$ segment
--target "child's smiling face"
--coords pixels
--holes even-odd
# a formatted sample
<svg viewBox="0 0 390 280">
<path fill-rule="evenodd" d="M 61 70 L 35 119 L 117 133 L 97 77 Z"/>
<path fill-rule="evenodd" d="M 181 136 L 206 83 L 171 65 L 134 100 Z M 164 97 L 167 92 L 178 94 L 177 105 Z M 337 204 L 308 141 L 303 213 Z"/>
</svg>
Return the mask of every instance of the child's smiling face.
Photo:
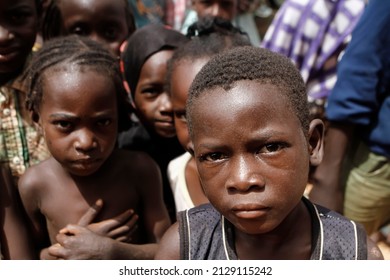
<svg viewBox="0 0 390 280">
<path fill-rule="evenodd" d="M 0 3 L 0 74 L 12 73 L 21 69 L 34 44 L 37 32 L 38 24 L 37 8 L 34 0 L 2 0 Z"/>
<path fill-rule="evenodd" d="M 97 171 L 111 154 L 114 148 L 116 141 L 118 126 L 117 100 L 115 87 L 111 78 L 90 69 L 80 70 L 77 66 L 66 70 L 52 70 L 45 74 L 43 85 L 43 100 L 39 107 L 39 122 L 43 130 L 47 145 L 53 157 L 66 169 L 72 174 L 82 176 L 90 175 Z"/>
<path fill-rule="evenodd" d="M 299 203 L 307 183 L 312 150 L 298 118 L 288 106 L 287 99 L 276 86 L 247 80 L 236 82 L 234 87 L 226 92 L 220 87 L 209 89 L 192 104 L 192 138 L 195 156 L 201 181 L 207 197 L 216 208 L 241 231 L 250 234 L 260 234 L 273 231 Z"/>
<path fill-rule="evenodd" d="M 163 138 L 170 138 L 176 136 L 176 133 L 173 121 L 173 114 L 171 101 L 169 96 L 165 89 L 165 78 L 167 70 L 167 62 L 172 57 L 173 51 L 171 50 L 162 50 L 150 56 L 145 62 L 142 67 L 134 95 L 134 106 L 137 112 L 138 117 L 146 128 Z"/>
</svg>

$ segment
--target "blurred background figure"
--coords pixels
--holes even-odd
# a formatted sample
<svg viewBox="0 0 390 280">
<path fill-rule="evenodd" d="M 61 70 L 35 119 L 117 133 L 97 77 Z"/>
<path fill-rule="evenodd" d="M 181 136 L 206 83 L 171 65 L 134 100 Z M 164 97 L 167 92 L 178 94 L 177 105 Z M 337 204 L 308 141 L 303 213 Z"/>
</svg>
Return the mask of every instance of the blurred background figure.
<svg viewBox="0 0 390 280">
<path fill-rule="evenodd" d="M 285 0 L 277 12 L 263 39 L 261 46 L 282 54 L 290 58 L 296 65 L 300 71 L 308 89 L 308 98 L 310 103 L 312 117 L 317 117 L 324 118 L 324 107 L 327 99 L 337 79 L 336 75 L 339 56 L 345 48 L 350 40 L 350 36 L 365 7 L 365 0 Z"/>
</svg>

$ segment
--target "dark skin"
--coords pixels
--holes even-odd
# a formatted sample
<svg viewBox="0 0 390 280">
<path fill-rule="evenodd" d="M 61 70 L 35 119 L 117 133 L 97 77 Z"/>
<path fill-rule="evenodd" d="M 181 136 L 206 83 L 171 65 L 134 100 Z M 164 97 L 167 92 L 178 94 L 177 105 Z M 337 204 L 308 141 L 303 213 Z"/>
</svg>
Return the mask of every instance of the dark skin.
<svg viewBox="0 0 390 280">
<path fill-rule="evenodd" d="M 38 21 L 37 8 L 34 0 L 5 0 L 0 2 L 0 85 L 4 84 L 11 79 L 19 75 L 33 46 L 37 32 L 38 26 Z"/>
<path fill-rule="evenodd" d="M 36 1 L 32 0 L 5 0 L 0 2 L 0 87 L 20 75 L 26 61 L 34 43 L 38 27 L 38 16 L 37 12 Z M 22 206 L 15 185 L 15 178 L 12 178 L 11 173 L 7 164 L 0 164 L 0 222 L 1 228 L 0 232 L 1 254 L 6 259 L 30 259 L 34 258 L 32 242 L 31 237 L 28 232 Z"/>
<path fill-rule="evenodd" d="M 316 203 L 343 214 L 344 208 L 345 182 L 343 182 L 343 173 L 347 156 L 351 148 L 351 143 L 353 143 L 354 135 L 356 129 L 354 125 L 340 123 L 330 122 L 330 124 L 325 137 L 325 157 L 321 164 L 315 170 L 312 175 L 313 188 L 310 193 L 310 200 Z M 368 225 L 363 222 L 359 222 L 365 226 L 366 230 L 370 235 L 372 239 L 378 242 L 383 240 L 388 244 L 390 244 L 390 234 L 386 236 L 377 230 L 373 230 L 371 223 Z"/>
<path fill-rule="evenodd" d="M 134 100 L 133 105 L 136 111 L 137 116 L 145 127 L 154 134 L 158 135 L 159 137 L 168 138 L 175 137 L 176 133 L 173 121 L 172 105 L 169 97 L 164 87 L 165 83 L 165 77 L 167 69 L 167 63 L 173 54 L 173 50 L 163 50 L 151 55 L 145 62 L 142 67 L 134 95 Z"/>
<path fill-rule="evenodd" d="M 14 182 L 6 165 L 0 165 L 0 206 L 1 204 L 0 213 L 0 221 L 1 229 L 0 233 L 1 253 L 4 259 L 14 259 L 25 260 L 34 258 L 34 254 L 31 237 L 26 226 L 26 222 L 19 196 L 15 187 L 14 186 Z"/>
<path fill-rule="evenodd" d="M 37 115 L 52 157 L 36 166 L 29 168 L 18 184 L 21 197 L 32 227 L 34 240 L 41 258 L 131 258 L 152 259 L 159 240 L 170 223 L 162 198 L 161 183 L 161 175 L 155 162 L 144 153 L 115 150 L 117 130 L 117 114 L 116 93 L 114 84 L 110 78 L 93 71 L 82 71 L 76 66 L 71 66 L 64 71 L 50 71 L 45 74 L 43 93 L 44 97 Z M 83 220 L 84 215 L 99 199 L 103 199 L 104 205 L 97 215 L 94 225 L 84 226 L 90 223 L 87 219 Z M 133 212 L 140 213 L 137 230 L 131 230 L 133 222 L 131 218 Z M 120 222 L 117 226 L 106 223 L 115 220 Z M 123 244 L 119 241 L 130 242 L 143 245 Z"/>
<path fill-rule="evenodd" d="M 334 123 L 329 126 L 325 138 L 325 155 L 323 161 L 316 169 L 312 176 L 313 184 L 314 186 L 310 193 L 310 199 L 314 202 L 340 213 L 343 213 L 344 199 L 344 185 L 342 181 L 342 172 L 344 160 L 347 153 L 354 131 L 354 127 L 351 125 L 345 125 Z"/>
<path fill-rule="evenodd" d="M 237 0 L 192 0 L 192 8 L 196 11 L 199 18 L 206 16 L 210 16 L 223 18 L 228 20 L 232 20 L 235 16 L 237 12 Z"/>
<path fill-rule="evenodd" d="M 181 145 L 189 152 L 190 146 L 190 141 L 186 117 L 186 104 L 188 96 L 188 92 L 191 84 L 196 75 L 209 59 L 210 57 L 193 60 L 182 60 L 178 62 L 172 70 L 171 80 L 170 97 L 172 104 L 174 115 L 174 119 L 177 136 Z M 192 157 L 187 163 L 185 169 L 186 186 L 190 195 L 191 200 L 195 206 L 208 202 L 200 183 L 195 158 Z"/>
<path fill-rule="evenodd" d="M 238 81 L 233 88 L 226 92 L 221 88 L 213 88 L 197 99 L 193 105 L 192 134 L 193 151 L 203 188 L 211 204 L 234 225 L 236 253 L 239 259 L 273 259 L 277 260 L 292 259 L 302 260 L 311 258 L 311 219 L 308 210 L 301 199 L 308 179 L 309 167 L 321 163 L 323 145 L 322 140 L 324 127 L 322 121 L 317 119 L 311 121 L 308 132 L 304 130 L 296 115 L 289 107 L 287 99 L 276 86 L 252 81 Z M 163 237 L 156 259 L 179 259 L 179 250 L 177 225 L 173 225 Z M 369 243 L 369 258 L 383 258 L 378 248 Z"/>
<path fill-rule="evenodd" d="M 76 34 L 89 37 L 94 40 L 101 43 L 109 49 L 112 54 L 119 55 L 119 49 L 121 44 L 129 35 L 129 27 L 126 20 L 125 9 L 125 4 L 123 0 L 101 0 L 97 1 L 93 0 L 84 1 L 74 0 L 62 0 L 59 4 L 63 20 L 61 33 L 65 35 Z"/>
</svg>

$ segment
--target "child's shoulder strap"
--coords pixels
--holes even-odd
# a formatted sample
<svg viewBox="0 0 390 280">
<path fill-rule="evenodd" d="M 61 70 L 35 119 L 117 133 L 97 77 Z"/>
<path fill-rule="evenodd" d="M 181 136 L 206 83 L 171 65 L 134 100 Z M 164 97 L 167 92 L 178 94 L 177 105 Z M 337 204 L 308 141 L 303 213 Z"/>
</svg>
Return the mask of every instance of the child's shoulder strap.
<svg viewBox="0 0 390 280">
<path fill-rule="evenodd" d="M 367 259 L 367 236 L 364 228 L 360 225 L 335 212 L 321 206 L 312 204 L 311 202 L 306 201 L 306 204 L 313 215 L 313 239 L 314 250 L 312 250 L 312 259 L 329 260 L 358 260 Z"/>
<path fill-rule="evenodd" d="M 215 260 L 227 258 L 224 243 L 224 237 L 222 219 L 222 215 L 213 208 L 210 204 L 204 204 L 178 213 L 178 217 L 180 241 L 180 253 L 181 259 L 188 260 L 196 259 L 197 260 L 213 259 Z"/>
</svg>

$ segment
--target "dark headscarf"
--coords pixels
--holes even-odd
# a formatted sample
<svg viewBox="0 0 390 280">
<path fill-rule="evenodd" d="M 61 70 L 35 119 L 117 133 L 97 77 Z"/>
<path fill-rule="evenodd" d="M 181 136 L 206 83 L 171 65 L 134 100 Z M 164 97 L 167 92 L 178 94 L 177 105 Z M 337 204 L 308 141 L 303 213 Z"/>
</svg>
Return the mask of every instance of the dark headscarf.
<svg viewBox="0 0 390 280">
<path fill-rule="evenodd" d="M 122 70 L 125 82 L 125 86 L 130 93 L 133 99 L 135 91 L 139 78 L 142 67 L 145 62 L 149 57 L 158 52 L 164 50 L 170 50 L 175 49 L 189 40 L 189 39 L 179 32 L 162 25 L 156 24 L 149 24 L 135 31 L 124 44 L 121 49 L 121 70 Z"/>
</svg>

